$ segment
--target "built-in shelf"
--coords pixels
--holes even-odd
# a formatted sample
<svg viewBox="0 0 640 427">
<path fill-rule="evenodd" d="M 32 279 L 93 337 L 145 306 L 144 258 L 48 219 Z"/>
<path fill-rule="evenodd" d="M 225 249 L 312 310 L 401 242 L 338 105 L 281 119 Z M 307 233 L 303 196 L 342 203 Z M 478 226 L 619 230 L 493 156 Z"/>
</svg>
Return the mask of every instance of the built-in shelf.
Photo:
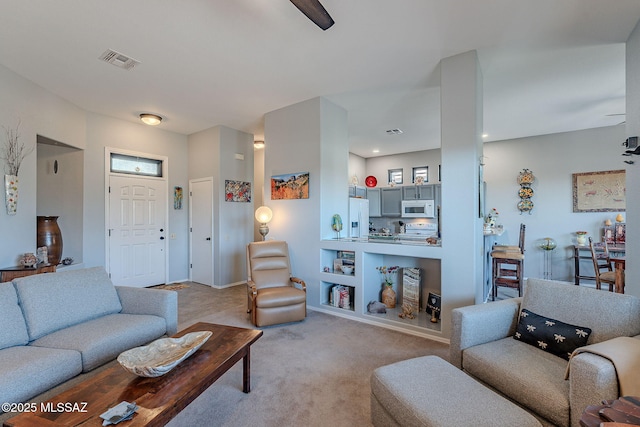
<svg viewBox="0 0 640 427">
<path fill-rule="evenodd" d="M 441 294 L 440 289 L 441 264 L 440 260 L 441 248 L 420 246 L 392 245 L 362 241 L 358 242 L 335 240 L 322 241 L 320 252 L 320 309 L 326 312 L 393 329 L 401 330 L 418 335 L 429 336 L 438 336 L 441 331 L 441 323 L 432 323 L 430 314 L 426 312 L 427 296 L 429 292 Z M 393 281 L 397 299 L 396 308 L 387 308 L 387 313 L 368 313 L 367 306 L 372 301 L 381 301 L 382 277 L 376 267 L 395 265 L 404 268 L 408 267 L 420 269 L 419 303 L 420 309 L 413 312 L 414 319 L 400 317 L 403 293 L 401 276 L 394 274 Z M 353 259 L 354 273 L 349 275 L 333 271 L 334 260 L 346 253 L 350 254 L 348 258 Z M 330 295 L 336 285 L 345 287 L 350 293 L 348 307 L 336 307 L 335 301 Z"/>
</svg>

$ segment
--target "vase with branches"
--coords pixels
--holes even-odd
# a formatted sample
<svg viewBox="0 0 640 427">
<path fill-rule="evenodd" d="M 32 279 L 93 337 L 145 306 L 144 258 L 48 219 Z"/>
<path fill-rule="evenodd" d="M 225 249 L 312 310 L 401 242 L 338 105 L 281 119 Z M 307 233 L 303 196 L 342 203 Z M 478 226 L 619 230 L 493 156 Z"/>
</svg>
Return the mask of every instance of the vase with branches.
<svg viewBox="0 0 640 427">
<path fill-rule="evenodd" d="M 19 120 L 15 128 L 9 128 L 2 126 L 5 131 L 6 140 L 0 151 L 0 158 L 5 161 L 5 174 L 18 176 L 19 170 L 23 160 L 34 150 L 35 146 L 27 146 L 23 143 L 19 141 L 20 136 L 19 132 L 20 122 Z"/>
<path fill-rule="evenodd" d="M 0 148 L 0 159 L 4 160 L 5 164 L 5 198 L 7 214 L 14 215 L 17 213 L 18 187 L 18 174 L 23 160 L 35 149 L 35 145 L 31 146 L 27 146 L 23 143 L 19 141 L 20 136 L 19 132 L 20 122 L 19 120 L 15 128 L 10 128 L 4 127 L 6 140 L 4 144 Z"/>
<path fill-rule="evenodd" d="M 387 308 L 394 308 L 396 304 L 396 294 L 393 288 L 393 281 L 392 276 L 396 273 L 399 268 L 398 266 L 380 266 L 375 268 L 381 273 L 383 280 L 383 288 L 381 295 L 381 301 L 385 304 Z"/>
</svg>

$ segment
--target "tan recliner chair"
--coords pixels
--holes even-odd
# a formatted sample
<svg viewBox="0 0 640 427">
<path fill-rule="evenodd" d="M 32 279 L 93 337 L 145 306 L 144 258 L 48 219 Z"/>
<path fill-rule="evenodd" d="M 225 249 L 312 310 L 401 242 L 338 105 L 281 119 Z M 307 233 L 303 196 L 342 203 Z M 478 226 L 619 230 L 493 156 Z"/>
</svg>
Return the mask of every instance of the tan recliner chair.
<svg viewBox="0 0 640 427">
<path fill-rule="evenodd" d="M 251 315 L 252 323 L 258 327 L 276 324 L 303 320 L 306 316 L 306 285 L 304 281 L 291 275 L 288 247 L 287 243 L 283 241 L 264 241 L 251 243 L 247 246 L 248 292 L 248 311 Z"/>
</svg>

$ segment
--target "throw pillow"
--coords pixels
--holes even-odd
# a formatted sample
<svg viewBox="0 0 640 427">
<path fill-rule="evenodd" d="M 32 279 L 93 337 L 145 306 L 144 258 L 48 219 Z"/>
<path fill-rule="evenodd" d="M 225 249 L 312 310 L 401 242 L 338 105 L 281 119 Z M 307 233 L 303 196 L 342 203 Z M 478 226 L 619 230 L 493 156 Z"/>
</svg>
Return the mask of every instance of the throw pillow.
<svg viewBox="0 0 640 427">
<path fill-rule="evenodd" d="M 573 325 L 539 315 L 528 310 L 522 309 L 514 338 L 536 347 L 547 352 L 568 360 L 572 352 L 579 347 L 585 346 L 591 333 L 591 329 Z"/>
</svg>

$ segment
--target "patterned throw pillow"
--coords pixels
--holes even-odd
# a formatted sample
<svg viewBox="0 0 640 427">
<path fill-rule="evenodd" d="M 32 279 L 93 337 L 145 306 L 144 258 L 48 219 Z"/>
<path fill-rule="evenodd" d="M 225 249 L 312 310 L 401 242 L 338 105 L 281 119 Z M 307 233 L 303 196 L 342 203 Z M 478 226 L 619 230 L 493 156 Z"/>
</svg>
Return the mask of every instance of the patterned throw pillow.
<svg viewBox="0 0 640 427">
<path fill-rule="evenodd" d="M 573 351 L 579 347 L 585 346 L 591 333 L 591 329 L 561 322 L 557 320 L 544 317 L 525 309 L 522 309 L 514 337 L 517 340 L 519 340 L 567 360 Z"/>
</svg>

